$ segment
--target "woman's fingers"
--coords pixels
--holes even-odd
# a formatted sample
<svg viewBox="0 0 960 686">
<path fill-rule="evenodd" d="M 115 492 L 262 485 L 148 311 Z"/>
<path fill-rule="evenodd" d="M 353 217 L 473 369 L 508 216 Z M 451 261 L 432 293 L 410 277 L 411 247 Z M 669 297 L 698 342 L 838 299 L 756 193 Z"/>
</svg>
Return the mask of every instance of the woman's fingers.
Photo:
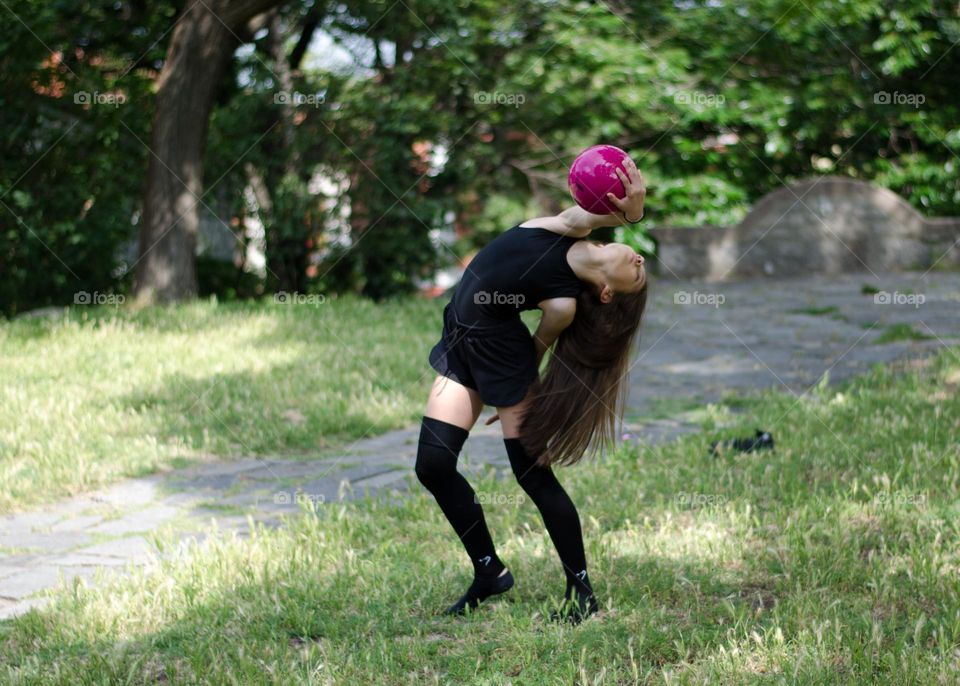
<svg viewBox="0 0 960 686">
<path fill-rule="evenodd" d="M 641 183 L 639 183 L 635 176 L 636 170 L 634 169 L 632 173 L 635 178 L 628 178 L 618 167 L 616 171 L 620 179 L 624 186 L 626 193 L 626 198 L 628 198 L 640 195 L 644 193 L 644 189 Z"/>
<path fill-rule="evenodd" d="M 641 171 L 637 168 L 634 163 L 634 169 L 636 173 L 636 186 L 646 192 L 645 180 L 644 179 Z"/>
<path fill-rule="evenodd" d="M 645 192 L 645 188 L 641 173 L 631 161 L 627 166 L 627 173 L 625 173 L 619 168 L 615 169 L 628 195 Z"/>
<path fill-rule="evenodd" d="M 615 171 L 617 173 L 618 177 L 623 184 L 626 191 L 629 193 L 632 183 L 632 179 L 626 175 L 621 168 L 617 167 L 616 166 Z"/>
<path fill-rule="evenodd" d="M 490 425 L 494 423 L 499 420 L 499 414 L 495 414 L 485 421 L 485 425 Z"/>
<path fill-rule="evenodd" d="M 631 206 L 630 201 L 638 198 L 642 198 L 645 194 L 645 188 L 641 174 L 633 161 L 628 158 L 624 161 L 624 169 L 615 166 L 615 171 L 625 190 L 625 195 L 622 199 L 611 193 L 607 193 L 608 200 L 621 211 L 626 212 L 636 208 Z"/>
<path fill-rule="evenodd" d="M 608 192 L 607 195 L 607 199 L 617 207 L 621 210 L 626 210 L 626 203 L 621 199 L 616 196 L 612 193 Z"/>
<path fill-rule="evenodd" d="M 642 175 L 639 169 L 631 158 L 627 157 L 624 161 L 624 167 L 627 175 L 632 185 L 642 189 L 644 188 L 644 183 Z"/>
</svg>

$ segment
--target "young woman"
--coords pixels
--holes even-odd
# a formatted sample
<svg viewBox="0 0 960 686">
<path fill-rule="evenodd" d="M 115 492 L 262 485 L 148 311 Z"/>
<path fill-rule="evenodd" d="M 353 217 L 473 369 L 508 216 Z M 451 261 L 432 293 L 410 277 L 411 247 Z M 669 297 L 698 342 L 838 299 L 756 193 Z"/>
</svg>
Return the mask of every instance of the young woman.
<svg viewBox="0 0 960 686">
<path fill-rule="evenodd" d="M 497 555 L 475 492 L 456 468 L 458 455 L 485 403 L 498 409 L 488 424 L 499 419 L 510 464 L 520 485 L 537 506 L 562 563 L 567 582 L 563 605 L 551 618 L 578 622 L 598 607 L 588 576 L 578 511 L 550 469 L 551 463 L 573 464 L 588 450 L 612 441 L 626 394 L 629 353 L 645 306 L 647 281 L 643 258 L 627 245 L 583 240 L 593 229 L 640 221 L 646 189 L 638 169 L 629 159 L 618 173 L 628 194 L 622 199 L 607 195 L 621 212 L 596 216 L 574 206 L 555 216 L 532 219 L 507 230 L 475 255 L 444 311 L 444 330 L 429 359 L 437 373 L 422 421 L 415 471 L 420 482 L 431 492 L 461 540 L 474 566 L 474 580 L 464 595 L 444 612 L 457 615 L 514 586 L 513 576 Z M 532 337 L 518 312 L 535 308 L 542 310 L 540 323 Z M 538 370 L 544 352 L 557 341 L 542 380 Z"/>
</svg>

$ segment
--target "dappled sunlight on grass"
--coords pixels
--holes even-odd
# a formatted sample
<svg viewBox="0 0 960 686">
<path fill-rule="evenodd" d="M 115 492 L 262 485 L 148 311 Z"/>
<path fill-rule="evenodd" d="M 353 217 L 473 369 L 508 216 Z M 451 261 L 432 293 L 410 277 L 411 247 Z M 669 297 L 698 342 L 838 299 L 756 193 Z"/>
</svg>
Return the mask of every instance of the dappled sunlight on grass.
<svg viewBox="0 0 960 686">
<path fill-rule="evenodd" d="M 319 306 L 195 303 L 174 308 L 151 308 L 137 312 L 107 308 L 73 311 L 61 320 L 17 320 L 0 326 L 0 512 L 94 488 L 124 476 L 141 475 L 174 463 L 211 455 L 226 457 L 315 451 L 412 422 L 421 411 L 433 374 L 425 361 L 441 312 L 438 303 L 408 299 L 386 307 L 346 298 Z"/>
<path fill-rule="evenodd" d="M 484 510 L 499 553 L 517 578 L 515 589 L 462 620 L 437 615 L 470 583 L 470 564 L 434 500 L 419 486 L 402 502 L 326 503 L 274 530 L 259 528 L 249 540 L 215 535 L 202 546 L 94 590 L 80 586 L 57 593 L 52 605 L 3 626 L 0 649 L 13 680 L 47 683 L 70 673 L 70 684 L 118 681 L 398 684 L 425 683 L 758 684 L 953 683 L 960 646 L 960 584 L 958 580 L 960 460 L 955 444 L 959 400 L 953 395 L 931 402 L 947 387 L 946 354 L 902 377 L 881 369 L 847 387 L 814 389 L 804 400 L 771 392 L 739 400 L 738 423 L 657 447 L 631 446 L 558 473 L 580 510 L 588 561 L 602 611 L 577 628 L 551 624 L 543 618 L 564 588 L 561 566 L 536 510 L 512 481 L 496 481 L 491 469 L 470 480 L 477 492 L 503 495 Z M 705 447 L 719 435 L 737 435 L 758 424 L 772 429 L 778 440 L 777 450 L 713 457 Z"/>
<path fill-rule="evenodd" d="M 657 524 L 603 533 L 601 547 L 612 554 L 640 557 L 655 557 L 683 563 L 726 565 L 732 564 L 741 559 L 744 541 L 731 526 L 712 519 L 694 516 L 688 513 L 675 514 L 666 511 Z"/>
</svg>

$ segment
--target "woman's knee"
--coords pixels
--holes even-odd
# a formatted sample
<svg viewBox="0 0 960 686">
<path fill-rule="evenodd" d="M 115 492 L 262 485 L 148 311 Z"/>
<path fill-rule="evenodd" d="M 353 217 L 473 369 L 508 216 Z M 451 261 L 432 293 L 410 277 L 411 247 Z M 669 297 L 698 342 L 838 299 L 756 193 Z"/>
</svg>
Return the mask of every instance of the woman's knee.
<svg viewBox="0 0 960 686">
<path fill-rule="evenodd" d="M 513 473 L 517 481 L 523 489 L 531 495 L 550 487 L 558 483 L 552 471 L 549 467 L 538 466 L 535 460 L 528 455 L 520 442 L 519 438 L 509 438 L 504 441 Z"/>
<path fill-rule="evenodd" d="M 531 497 L 554 490 L 559 484 L 552 471 L 548 468 L 533 466 L 525 466 L 513 465 L 513 472 L 517 482 Z"/>
<path fill-rule="evenodd" d="M 456 473 L 456 466 L 459 454 L 468 435 L 468 431 L 452 424 L 430 417 L 424 417 L 422 421 L 415 465 L 415 472 L 421 483 L 430 488 L 445 480 Z"/>
</svg>

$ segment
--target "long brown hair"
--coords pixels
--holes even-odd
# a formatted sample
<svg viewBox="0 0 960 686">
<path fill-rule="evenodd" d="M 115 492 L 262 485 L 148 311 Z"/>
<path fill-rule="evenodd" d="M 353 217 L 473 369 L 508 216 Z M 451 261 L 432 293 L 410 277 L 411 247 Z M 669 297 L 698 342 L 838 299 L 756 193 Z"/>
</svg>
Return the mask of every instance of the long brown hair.
<svg viewBox="0 0 960 686">
<path fill-rule="evenodd" d="M 537 457 L 536 463 L 541 466 L 574 464 L 586 454 L 612 444 L 616 437 L 617 420 L 621 420 L 629 385 L 627 381 L 630 355 L 647 301 L 647 284 L 639 292 L 615 294 L 609 303 L 601 303 L 598 292 L 592 288 L 586 288 L 579 294 L 574 320 L 558 337 L 545 371 L 531 389 L 520 427 L 520 440 L 529 455 Z"/>
</svg>

